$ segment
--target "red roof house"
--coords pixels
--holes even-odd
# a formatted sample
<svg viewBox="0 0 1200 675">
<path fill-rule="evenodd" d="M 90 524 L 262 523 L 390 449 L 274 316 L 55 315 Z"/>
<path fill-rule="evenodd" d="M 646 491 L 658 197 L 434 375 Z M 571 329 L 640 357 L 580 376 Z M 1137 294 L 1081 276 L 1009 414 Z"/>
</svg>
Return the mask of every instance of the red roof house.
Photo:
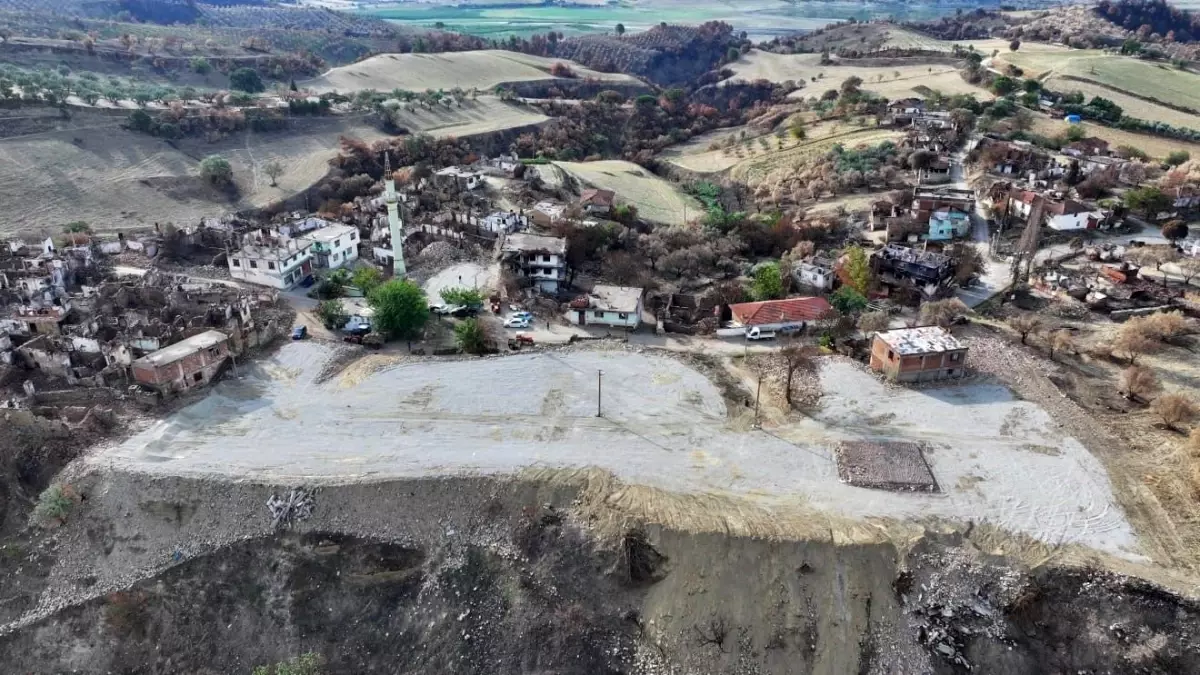
<svg viewBox="0 0 1200 675">
<path fill-rule="evenodd" d="M 792 324 L 798 324 L 819 319 L 832 310 L 832 306 L 824 299 L 819 297 L 798 297 L 788 299 L 734 304 L 729 307 L 734 322 L 743 326 L 750 327 L 756 326 L 768 330 Z"/>
</svg>

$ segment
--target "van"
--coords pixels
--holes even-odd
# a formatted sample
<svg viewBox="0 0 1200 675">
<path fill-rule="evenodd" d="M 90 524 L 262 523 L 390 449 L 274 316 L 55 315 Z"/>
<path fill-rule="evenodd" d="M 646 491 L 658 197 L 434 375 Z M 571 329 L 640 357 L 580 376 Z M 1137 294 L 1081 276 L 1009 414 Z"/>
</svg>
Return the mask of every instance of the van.
<svg viewBox="0 0 1200 675">
<path fill-rule="evenodd" d="M 757 327 L 752 327 L 746 331 L 746 340 L 771 340 L 776 338 L 776 332 L 770 330 L 764 331 Z"/>
</svg>

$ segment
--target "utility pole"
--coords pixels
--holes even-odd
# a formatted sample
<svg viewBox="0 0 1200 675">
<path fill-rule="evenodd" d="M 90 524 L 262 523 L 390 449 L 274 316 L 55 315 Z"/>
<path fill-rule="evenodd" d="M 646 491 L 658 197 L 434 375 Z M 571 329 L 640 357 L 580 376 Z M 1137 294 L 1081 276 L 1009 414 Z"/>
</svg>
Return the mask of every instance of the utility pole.
<svg viewBox="0 0 1200 675">
<path fill-rule="evenodd" d="M 602 377 L 603 371 L 598 369 L 597 374 L 597 410 L 596 417 L 602 417 L 601 407 L 602 385 Z"/>
<path fill-rule="evenodd" d="M 760 370 L 758 380 L 755 401 L 754 424 L 755 429 L 760 427 L 759 416 L 759 403 L 761 394 L 762 374 Z"/>
</svg>

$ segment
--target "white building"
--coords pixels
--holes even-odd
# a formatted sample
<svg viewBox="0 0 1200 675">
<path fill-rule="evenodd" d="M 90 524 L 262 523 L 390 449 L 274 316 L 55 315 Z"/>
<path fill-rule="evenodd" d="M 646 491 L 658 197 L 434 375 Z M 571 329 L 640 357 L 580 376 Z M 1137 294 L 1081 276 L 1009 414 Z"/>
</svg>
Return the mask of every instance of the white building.
<svg viewBox="0 0 1200 675">
<path fill-rule="evenodd" d="M 339 224 L 329 224 L 331 225 L 309 232 L 298 239 L 310 245 L 314 264 L 318 268 L 337 269 L 359 257 L 358 245 L 360 241 L 357 227 Z"/>
<path fill-rule="evenodd" d="M 441 169 L 434 174 L 434 183 L 443 188 L 455 188 L 461 190 L 472 190 L 483 184 L 483 173 L 464 167 L 452 166 Z"/>
<path fill-rule="evenodd" d="M 1096 229 L 1105 218 L 1105 214 L 1099 211 L 1057 215 L 1048 218 L 1046 224 L 1048 228 L 1058 231 L 1068 231 L 1075 230 Z"/>
<path fill-rule="evenodd" d="M 533 286 L 543 293 L 557 293 L 566 276 L 566 240 L 562 238 L 519 233 L 506 236 L 501 247 L 502 258 L 508 266 L 522 276 L 531 280 Z"/>
<path fill-rule="evenodd" d="M 528 228 L 529 224 L 529 219 L 525 214 L 513 211 L 499 211 L 488 215 L 481 220 L 479 224 L 482 229 L 495 233 L 510 233 Z"/>
<path fill-rule="evenodd" d="M 283 290 L 290 289 L 312 273 L 311 242 L 281 237 L 276 233 L 265 235 L 259 234 L 243 245 L 241 249 L 230 253 L 227 258 L 232 279 Z"/>
<path fill-rule="evenodd" d="M 640 325 L 644 288 L 626 287 L 597 284 L 590 293 L 571 302 L 565 318 L 578 325 L 603 325 L 635 329 Z"/>
<path fill-rule="evenodd" d="M 822 290 L 832 290 L 836 276 L 833 269 L 833 262 L 827 259 L 819 258 L 815 258 L 800 263 L 793 269 L 793 276 L 799 284 Z"/>
</svg>

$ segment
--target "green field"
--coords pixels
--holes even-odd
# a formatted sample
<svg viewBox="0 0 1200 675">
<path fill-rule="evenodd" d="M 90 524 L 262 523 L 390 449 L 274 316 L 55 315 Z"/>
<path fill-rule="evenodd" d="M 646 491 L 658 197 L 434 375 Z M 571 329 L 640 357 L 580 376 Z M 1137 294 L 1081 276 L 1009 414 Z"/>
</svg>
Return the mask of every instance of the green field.
<svg viewBox="0 0 1200 675">
<path fill-rule="evenodd" d="M 649 0 L 640 2 L 625 1 L 619 4 L 563 7 L 544 4 L 490 6 L 483 4 L 464 6 L 442 5 L 415 7 L 408 3 L 370 7 L 361 13 L 399 23 L 428 28 L 438 28 L 487 37 L 525 36 L 554 30 L 569 34 L 613 32 L 616 23 L 623 23 L 629 33 L 644 30 L 660 23 L 695 25 L 712 20 L 726 21 L 756 40 L 801 30 L 810 30 L 850 18 L 865 20 L 876 18 L 895 17 L 900 20 L 920 20 L 936 18 L 954 12 L 951 6 L 916 5 L 894 2 L 865 3 L 835 2 L 821 0 L 792 4 L 762 0 L 751 0 L 734 5 L 726 2 L 695 2 L 680 0 Z"/>
</svg>

